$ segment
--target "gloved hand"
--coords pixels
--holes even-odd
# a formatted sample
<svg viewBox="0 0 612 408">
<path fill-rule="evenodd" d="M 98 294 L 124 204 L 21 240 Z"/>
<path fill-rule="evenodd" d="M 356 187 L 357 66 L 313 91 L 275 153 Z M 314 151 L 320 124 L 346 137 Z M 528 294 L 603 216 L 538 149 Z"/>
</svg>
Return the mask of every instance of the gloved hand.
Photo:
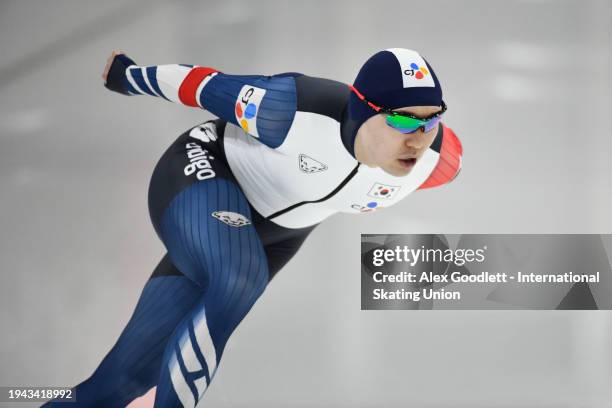
<svg viewBox="0 0 612 408">
<path fill-rule="evenodd" d="M 135 65 L 135 62 L 125 55 L 124 51 L 113 51 L 107 60 L 102 76 L 104 82 L 104 86 L 110 90 L 124 94 L 129 95 L 125 86 L 124 83 L 127 79 L 125 73 L 126 69 L 131 65 Z"/>
</svg>

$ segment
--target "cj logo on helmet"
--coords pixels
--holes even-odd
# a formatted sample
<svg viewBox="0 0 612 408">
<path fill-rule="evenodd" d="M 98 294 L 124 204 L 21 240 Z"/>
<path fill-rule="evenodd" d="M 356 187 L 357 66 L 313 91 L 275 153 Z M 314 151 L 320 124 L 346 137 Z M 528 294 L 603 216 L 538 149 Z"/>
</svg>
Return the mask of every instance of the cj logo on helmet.
<svg viewBox="0 0 612 408">
<path fill-rule="evenodd" d="M 425 78 L 425 76 L 429 75 L 429 71 L 425 67 L 421 67 L 417 64 L 415 63 L 411 63 L 409 69 L 404 69 L 404 74 L 408 76 L 414 77 L 419 80 Z"/>
<path fill-rule="evenodd" d="M 413 50 L 398 48 L 393 48 L 386 50 L 393 54 L 399 63 L 400 67 L 399 73 L 401 73 L 403 88 L 418 87 L 435 87 L 436 85 L 433 78 L 434 76 L 433 72 L 429 71 L 427 63 L 420 54 Z"/>
<path fill-rule="evenodd" d="M 248 85 L 242 86 L 235 105 L 235 116 L 237 122 L 245 132 L 255 137 L 259 137 L 257 129 L 257 117 L 261 102 L 267 90 Z"/>
</svg>

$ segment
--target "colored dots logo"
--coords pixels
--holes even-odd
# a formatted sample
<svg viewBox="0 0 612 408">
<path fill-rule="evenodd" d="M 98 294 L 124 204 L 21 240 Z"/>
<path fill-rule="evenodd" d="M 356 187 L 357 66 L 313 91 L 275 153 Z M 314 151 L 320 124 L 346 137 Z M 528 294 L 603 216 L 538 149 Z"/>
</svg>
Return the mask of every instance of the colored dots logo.
<svg viewBox="0 0 612 408">
<path fill-rule="evenodd" d="M 257 108 L 255 104 L 251 103 L 249 103 L 246 107 L 244 114 L 245 118 L 248 119 L 255 117 L 257 110 Z"/>
<path fill-rule="evenodd" d="M 257 113 L 257 106 L 253 103 L 247 103 L 243 111 L 242 103 L 237 102 L 235 108 L 235 112 L 241 126 L 245 132 L 249 131 L 248 123 L 247 120 L 255 117 Z"/>
<path fill-rule="evenodd" d="M 365 207 L 359 204 L 354 204 L 350 207 L 362 213 L 367 213 L 372 212 L 376 210 L 381 209 L 384 207 L 377 204 L 379 203 L 373 201 L 367 203 Z"/>
<path fill-rule="evenodd" d="M 244 119 L 241 119 L 239 123 L 240 123 L 240 125 L 243 129 L 245 132 L 249 132 L 248 122 Z"/>
<path fill-rule="evenodd" d="M 258 125 L 257 121 L 260 113 L 260 108 L 263 100 L 266 93 L 266 89 L 259 88 L 249 85 L 244 85 L 241 89 L 237 97 L 234 107 L 234 111 L 236 123 L 240 126 L 245 133 L 255 138 L 259 138 L 259 134 L 257 129 Z"/>
<path fill-rule="evenodd" d="M 421 67 L 415 63 L 411 63 L 410 68 L 411 66 L 411 70 L 407 70 L 406 74 L 409 75 L 413 75 L 418 79 L 422 79 L 427 75 L 429 75 L 429 71 L 424 67 Z"/>
</svg>

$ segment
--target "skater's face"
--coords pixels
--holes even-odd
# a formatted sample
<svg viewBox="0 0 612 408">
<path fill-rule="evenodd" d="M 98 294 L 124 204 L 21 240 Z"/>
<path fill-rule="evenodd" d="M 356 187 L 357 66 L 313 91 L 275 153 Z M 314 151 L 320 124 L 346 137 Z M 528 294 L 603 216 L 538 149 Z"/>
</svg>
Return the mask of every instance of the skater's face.
<svg viewBox="0 0 612 408">
<path fill-rule="evenodd" d="M 379 167 L 389 174 L 400 177 L 409 174 L 416 163 L 423 155 L 433 142 L 438 131 L 440 123 L 427 132 L 422 127 L 412 133 L 403 133 L 387 124 L 386 114 L 377 114 L 365 121 L 359 130 L 355 145 L 356 159 L 370 167 Z M 395 109 L 395 111 L 406 113 L 422 118 L 427 118 L 441 111 L 441 106 L 413 106 Z"/>
</svg>

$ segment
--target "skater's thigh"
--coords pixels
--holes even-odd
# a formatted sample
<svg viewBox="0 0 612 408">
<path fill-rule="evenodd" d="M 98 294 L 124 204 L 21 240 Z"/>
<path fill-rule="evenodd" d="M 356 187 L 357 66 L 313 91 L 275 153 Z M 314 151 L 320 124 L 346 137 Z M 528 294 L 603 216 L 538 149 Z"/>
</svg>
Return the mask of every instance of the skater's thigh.
<svg viewBox="0 0 612 408">
<path fill-rule="evenodd" d="M 152 220 L 158 235 L 166 247 L 171 260 L 181 272 L 205 288 L 218 276 L 225 283 L 230 282 L 260 286 L 259 281 L 267 277 L 267 266 L 263 247 L 251 220 L 251 210 L 247 200 L 231 172 L 223 154 L 222 141 L 217 133 L 216 123 L 211 121 L 198 126 L 184 133 L 172 144 L 159 161 L 152 177 L 149 192 L 149 206 Z"/>
</svg>

